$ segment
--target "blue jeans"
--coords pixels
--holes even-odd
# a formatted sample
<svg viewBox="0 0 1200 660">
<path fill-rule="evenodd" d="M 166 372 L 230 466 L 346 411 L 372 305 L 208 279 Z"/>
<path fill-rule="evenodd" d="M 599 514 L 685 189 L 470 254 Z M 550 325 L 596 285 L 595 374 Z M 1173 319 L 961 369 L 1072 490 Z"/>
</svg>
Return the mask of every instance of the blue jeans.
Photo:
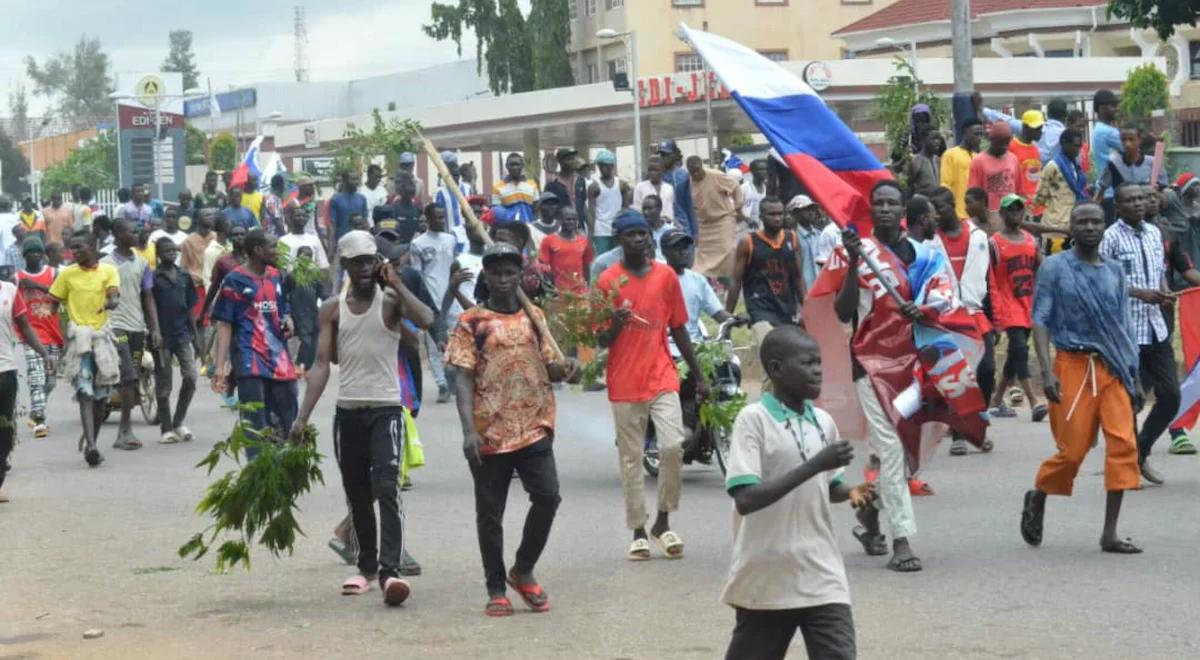
<svg viewBox="0 0 1200 660">
<path fill-rule="evenodd" d="M 298 414 L 298 390 L 297 381 L 293 380 L 284 381 L 259 377 L 242 377 L 237 380 L 237 391 L 240 405 L 257 404 L 254 410 L 241 410 L 241 419 L 249 428 L 263 435 L 269 429 L 275 429 L 282 437 L 290 432 Z M 248 449 L 246 457 L 253 459 L 257 452 Z"/>
</svg>

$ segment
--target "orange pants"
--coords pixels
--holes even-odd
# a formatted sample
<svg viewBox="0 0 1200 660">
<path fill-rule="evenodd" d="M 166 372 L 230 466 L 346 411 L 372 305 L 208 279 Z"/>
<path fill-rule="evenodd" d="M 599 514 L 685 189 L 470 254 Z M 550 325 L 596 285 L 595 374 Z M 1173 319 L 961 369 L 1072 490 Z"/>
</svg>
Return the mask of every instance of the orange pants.
<svg viewBox="0 0 1200 660">
<path fill-rule="evenodd" d="M 1059 451 L 1041 465 L 1035 483 L 1037 489 L 1050 495 L 1071 495 L 1075 477 L 1099 430 L 1103 430 L 1106 442 L 1105 487 L 1108 492 L 1136 489 L 1141 484 L 1133 411 L 1130 397 L 1122 381 L 1112 374 L 1098 355 L 1078 352 L 1057 351 L 1053 368 L 1061 384 L 1061 403 L 1049 403 L 1050 427 Z"/>
</svg>

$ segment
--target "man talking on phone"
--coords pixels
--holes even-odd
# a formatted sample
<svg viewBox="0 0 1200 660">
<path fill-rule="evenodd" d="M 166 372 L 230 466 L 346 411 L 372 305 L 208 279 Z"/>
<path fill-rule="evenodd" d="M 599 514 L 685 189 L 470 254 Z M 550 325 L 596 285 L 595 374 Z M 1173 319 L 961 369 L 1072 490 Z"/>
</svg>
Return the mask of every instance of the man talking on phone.
<svg viewBox="0 0 1200 660">
<path fill-rule="evenodd" d="M 402 337 L 402 322 L 407 319 L 423 330 L 433 325 L 434 313 L 403 284 L 398 273 L 378 253 L 375 237 L 365 231 L 353 230 L 338 240 L 338 254 L 350 284 L 340 296 L 327 300 L 320 309 L 317 360 L 309 375 L 304 401 L 291 433 L 293 441 L 302 441 L 303 430 L 328 381 L 331 362 L 339 365 L 334 447 L 357 538 L 359 573 L 342 583 L 342 594 L 356 595 L 368 592 L 377 577 L 386 605 L 399 605 L 409 596 L 409 584 L 399 577 L 404 535 L 398 480 L 405 442 L 403 412 L 396 357 Z M 378 545 L 374 500 L 379 502 Z"/>
</svg>

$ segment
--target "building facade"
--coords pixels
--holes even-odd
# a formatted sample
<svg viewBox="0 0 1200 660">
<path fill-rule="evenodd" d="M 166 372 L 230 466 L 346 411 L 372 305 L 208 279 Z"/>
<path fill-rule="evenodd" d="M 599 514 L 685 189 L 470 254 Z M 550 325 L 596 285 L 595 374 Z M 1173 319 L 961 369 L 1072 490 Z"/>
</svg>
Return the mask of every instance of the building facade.
<svg viewBox="0 0 1200 660">
<path fill-rule="evenodd" d="M 612 80 L 614 73 L 627 71 L 628 57 L 626 46 L 618 39 L 602 40 L 595 37 L 596 31 L 607 28 L 618 32 L 635 31 L 638 36 L 638 76 L 656 75 L 700 70 L 702 66 L 698 57 L 675 37 L 676 28 L 682 22 L 694 28 L 706 29 L 749 46 L 775 60 L 841 59 L 844 45 L 831 32 L 891 4 L 894 0 L 568 0 L 572 32 L 570 45 L 577 84 L 584 84 Z"/>
</svg>

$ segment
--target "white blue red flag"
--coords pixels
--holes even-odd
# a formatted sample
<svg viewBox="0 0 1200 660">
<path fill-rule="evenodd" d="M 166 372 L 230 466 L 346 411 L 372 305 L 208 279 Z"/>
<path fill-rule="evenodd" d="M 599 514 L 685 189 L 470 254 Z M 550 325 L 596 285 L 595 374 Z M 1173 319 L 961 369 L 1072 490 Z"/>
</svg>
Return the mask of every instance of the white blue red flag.
<svg viewBox="0 0 1200 660">
<path fill-rule="evenodd" d="M 1185 367 L 1187 371 L 1187 375 L 1181 385 L 1181 402 L 1178 415 L 1171 428 L 1181 427 L 1187 429 L 1193 428 L 1200 417 L 1200 288 L 1191 288 L 1180 295 L 1177 307 L 1180 317 L 1180 325 Z"/>
<path fill-rule="evenodd" d="M 742 109 L 766 137 L 810 195 L 840 227 L 854 222 L 863 236 L 871 235 L 868 192 L 878 180 L 893 178 L 891 174 L 859 139 L 805 82 L 785 68 L 743 45 L 711 33 L 691 29 L 681 23 L 679 37 L 693 47 L 715 73 Z"/>
<path fill-rule="evenodd" d="M 260 146 L 265 136 L 258 136 L 247 149 L 242 163 L 236 166 L 233 171 L 231 176 L 230 185 L 236 187 L 243 186 L 251 175 L 255 176 L 261 187 L 262 183 L 262 170 L 259 165 L 258 161 Z"/>
</svg>

